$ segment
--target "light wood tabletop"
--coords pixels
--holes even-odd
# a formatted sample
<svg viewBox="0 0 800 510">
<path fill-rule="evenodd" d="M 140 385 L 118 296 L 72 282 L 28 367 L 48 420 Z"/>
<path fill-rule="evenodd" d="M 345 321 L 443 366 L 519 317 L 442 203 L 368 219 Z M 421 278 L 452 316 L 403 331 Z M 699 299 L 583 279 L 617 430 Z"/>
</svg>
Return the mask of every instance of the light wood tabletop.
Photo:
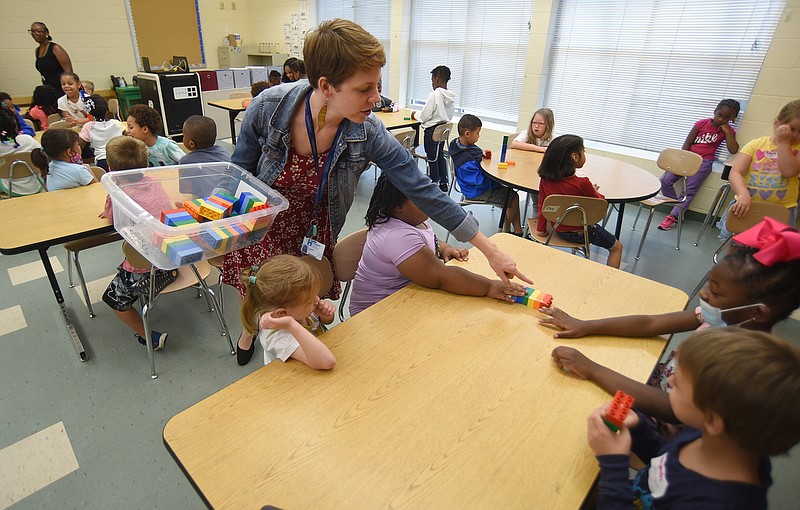
<svg viewBox="0 0 800 510">
<path fill-rule="evenodd" d="M 236 145 L 235 120 L 238 114 L 246 110 L 246 108 L 242 103 L 245 98 L 235 98 L 233 99 L 227 99 L 208 101 L 208 105 L 223 109 L 228 111 L 231 133 L 231 140 L 233 145 Z"/>
<path fill-rule="evenodd" d="M 411 115 L 412 111 L 408 109 L 401 109 L 397 112 L 373 112 L 383 123 L 385 127 L 389 130 L 407 127 L 418 128 L 420 121 L 411 119 Z"/>
<path fill-rule="evenodd" d="M 549 355 L 554 347 L 565 343 L 579 348 L 592 359 L 644 382 L 664 347 L 663 339 L 593 337 L 585 339 L 554 341 L 551 330 L 538 324 L 541 314 L 529 308 L 485 298 L 458 296 L 412 284 L 325 333 L 322 338 L 339 360 L 332 371 L 316 371 L 296 361 L 268 365 L 173 417 L 164 427 L 164 443 L 209 506 L 218 509 L 258 508 L 268 504 L 288 508 L 578 508 L 599 470 L 586 441 L 586 415 L 611 397 L 589 382 L 577 380 L 558 369 Z M 554 295 L 554 304 L 579 317 L 590 318 L 633 313 L 663 313 L 682 310 L 687 298 L 682 291 L 504 233 L 491 238 L 517 260 L 520 269 L 535 280 L 536 287 Z M 464 267 L 487 276 L 492 274 L 484 255 L 473 249 Z"/>
<path fill-rule="evenodd" d="M 97 217 L 103 210 L 107 193 L 102 184 L 96 183 L 89 185 L 71 189 L 55 191 L 0 201 L 0 217 L 4 218 L 0 226 L 0 253 L 10 255 L 38 249 L 105 232 L 114 231 L 108 219 Z"/>
<path fill-rule="evenodd" d="M 576 175 L 588 177 L 595 184 L 599 185 L 599 192 L 603 194 L 609 202 L 630 202 L 639 201 L 654 196 L 660 189 L 660 180 L 646 170 L 626 162 L 598 155 L 586 154 L 586 164 L 576 171 Z M 485 172 L 492 178 L 497 181 L 525 191 L 538 191 L 540 179 L 538 175 L 538 170 L 544 154 L 540 153 L 515 149 L 508 149 L 506 159 L 516 162 L 505 169 L 498 169 L 497 166 L 500 161 L 500 151 L 493 151 L 491 160 L 483 160 L 482 165 Z"/>
</svg>

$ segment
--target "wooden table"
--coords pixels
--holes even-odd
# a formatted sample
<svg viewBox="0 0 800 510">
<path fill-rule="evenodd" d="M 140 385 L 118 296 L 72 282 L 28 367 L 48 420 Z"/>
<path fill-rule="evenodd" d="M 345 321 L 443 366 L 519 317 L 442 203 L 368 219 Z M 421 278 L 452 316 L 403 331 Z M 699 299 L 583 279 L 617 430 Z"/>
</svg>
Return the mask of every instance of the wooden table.
<svg viewBox="0 0 800 510">
<path fill-rule="evenodd" d="M 596 361 L 644 382 L 664 347 L 664 339 L 593 337 L 585 339 L 554 341 L 551 330 L 537 324 L 541 315 L 533 309 L 484 298 L 457 296 L 412 284 L 322 335 L 339 362 L 331 372 L 315 371 L 296 361 L 271 363 L 173 417 L 164 428 L 164 443 L 207 505 L 219 509 L 259 508 L 268 504 L 287 509 L 315 508 L 477 508 L 578 508 L 599 470 L 586 441 L 586 415 L 611 397 L 594 385 L 571 377 L 557 369 L 549 353 L 559 344 L 574 345 Z M 492 237 L 542 289 L 554 295 L 556 305 L 584 319 L 631 313 L 666 313 L 683 309 L 687 295 L 679 290 L 507 234 Z M 482 253 L 472 249 L 466 268 L 487 275 L 492 273 Z"/>
<path fill-rule="evenodd" d="M 615 236 L 619 238 L 622 223 L 624 204 L 628 202 L 637 202 L 655 196 L 660 190 L 660 180 L 646 170 L 626 162 L 598 155 L 586 154 L 586 162 L 583 168 L 577 170 L 577 175 L 587 176 L 594 184 L 599 185 L 599 192 L 603 194 L 609 203 L 616 203 L 620 205 L 615 232 Z M 491 179 L 513 188 L 531 192 L 538 191 L 540 179 L 538 175 L 538 169 L 544 154 L 514 149 L 508 149 L 506 159 L 514 161 L 516 165 L 509 165 L 507 169 L 498 169 L 497 165 L 500 161 L 500 151 L 493 152 L 491 161 L 483 160 L 482 167 Z"/>
<path fill-rule="evenodd" d="M 98 214 L 102 212 L 107 194 L 105 189 L 100 183 L 71 189 L 50 192 L 0 201 L 0 217 L 4 218 L 0 225 L 0 254 L 11 255 L 37 250 L 39 254 L 47 275 L 56 300 L 81 361 L 87 361 L 86 352 L 74 327 L 47 253 L 49 247 L 107 232 L 115 230 L 106 218 L 98 218 Z"/>
<path fill-rule="evenodd" d="M 420 121 L 411 119 L 412 110 L 406 109 L 402 109 L 397 112 L 373 112 L 383 123 L 387 130 L 393 130 L 405 128 L 412 128 L 415 132 L 414 146 L 419 146 L 419 131 Z"/>
<path fill-rule="evenodd" d="M 235 119 L 239 113 L 246 110 L 246 107 L 242 105 L 243 98 L 238 98 L 232 99 L 209 101 L 208 100 L 207 105 L 227 110 L 229 114 L 232 144 L 236 145 L 235 126 Z"/>
</svg>

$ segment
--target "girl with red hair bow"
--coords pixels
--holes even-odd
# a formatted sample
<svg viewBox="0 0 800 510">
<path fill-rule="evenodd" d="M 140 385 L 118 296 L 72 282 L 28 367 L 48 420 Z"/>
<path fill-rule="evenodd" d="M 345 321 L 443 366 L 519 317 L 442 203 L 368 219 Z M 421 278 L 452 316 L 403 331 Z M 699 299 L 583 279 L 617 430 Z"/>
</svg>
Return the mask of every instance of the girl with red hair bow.
<svg viewBox="0 0 800 510">
<path fill-rule="evenodd" d="M 759 224 L 733 238 L 733 244 L 727 256 L 711 268 L 706 286 L 699 292 L 700 304 L 696 309 L 657 315 L 624 316 L 593 320 L 580 320 L 557 308 L 540 310 L 550 317 L 540 320 L 541 324 L 551 325 L 556 328 L 555 338 L 575 338 L 592 335 L 643 337 L 707 329 L 713 327 L 733 326 L 769 332 L 776 323 L 787 318 L 800 304 L 800 231 L 767 217 Z M 621 390 L 635 398 L 637 409 L 658 419 L 673 423 L 677 422 L 669 403 L 667 379 L 674 371 L 674 350 L 655 371 L 649 385 L 642 384 L 594 362 L 573 347 L 558 346 L 551 354 L 559 367 L 580 378 L 593 381 L 611 394 Z"/>
</svg>

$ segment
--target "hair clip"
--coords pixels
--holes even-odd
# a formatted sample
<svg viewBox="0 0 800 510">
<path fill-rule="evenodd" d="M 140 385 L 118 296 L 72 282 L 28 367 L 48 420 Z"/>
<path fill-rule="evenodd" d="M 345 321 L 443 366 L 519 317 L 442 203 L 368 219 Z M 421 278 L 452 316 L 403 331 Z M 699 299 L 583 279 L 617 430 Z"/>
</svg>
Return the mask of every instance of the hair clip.
<svg viewBox="0 0 800 510">
<path fill-rule="evenodd" d="M 257 273 L 260 267 L 259 265 L 252 265 L 251 268 L 252 273 Z"/>
<path fill-rule="evenodd" d="M 251 274 L 248 278 L 248 281 L 250 285 L 256 284 L 257 280 L 257 276 L 255 274 Z"/>
<path fill-rule="evenodd" d="M 777 263 L 794 261 L 800 258 L 800 234 L 797 230 L 770 217 L 766 217 L 763 221 L 732 238 L 738 244 L 754 248 L 758 251 L 752 257 L 765 266 L 771 266 Z"/>
</svg>

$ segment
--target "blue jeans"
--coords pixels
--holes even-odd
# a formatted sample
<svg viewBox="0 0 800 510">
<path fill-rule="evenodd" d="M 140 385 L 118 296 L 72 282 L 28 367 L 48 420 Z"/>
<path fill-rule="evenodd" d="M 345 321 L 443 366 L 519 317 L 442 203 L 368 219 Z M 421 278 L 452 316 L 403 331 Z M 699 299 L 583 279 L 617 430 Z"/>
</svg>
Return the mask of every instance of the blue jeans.
<svg viewBox="0 0 800 510">
<path fill-rule="evenodd" d="M 436 126 L 424 129 L 424 148 L 428 161 L 429 174 L 432 181 L 446 184 L 448 183 L 447 166 L 443 152 L 444 150 L 444 141 L 438 143 L 433 140 L 433 133 Z M 429 161 L 436 156 L 436 161 Z"/>
<path fill-rule="evenodd" d="M 737 204 L 735 199 L 728 207 L 716 225 L 720 230 L 718 237 L 719 240 L 725 241 L 734 235 L 732 232 L 727 229 L 727 219 L 734 204 Z M 797 207 L 789 208 L 790 216 L 788 225 L 794 227 L 797 219 Z"/>
</svg>

